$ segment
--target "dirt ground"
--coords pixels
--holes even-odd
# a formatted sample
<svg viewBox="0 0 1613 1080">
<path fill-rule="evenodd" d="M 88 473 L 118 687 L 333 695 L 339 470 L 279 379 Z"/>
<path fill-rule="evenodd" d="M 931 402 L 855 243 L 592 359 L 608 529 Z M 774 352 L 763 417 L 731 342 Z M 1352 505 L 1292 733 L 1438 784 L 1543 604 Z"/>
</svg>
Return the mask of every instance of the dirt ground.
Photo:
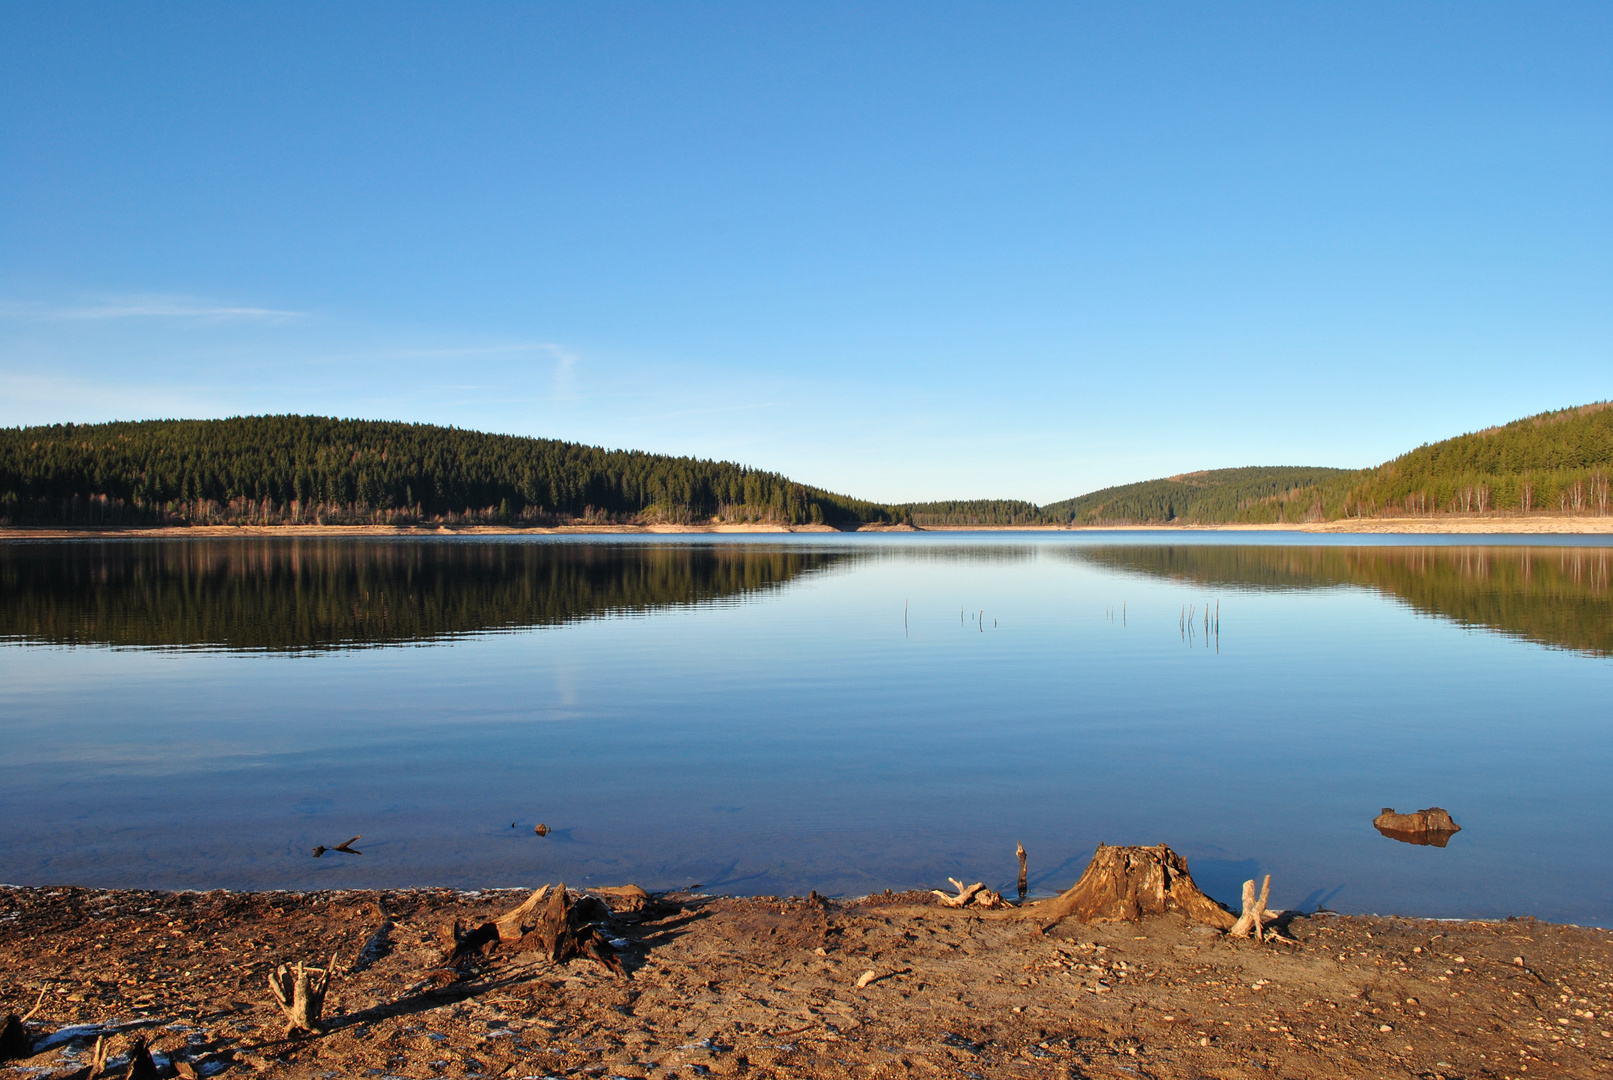
<svg viewBox="0 0 1613 1080">
<path fill-rule="evenodd" d="M 138 1034 L 150 1039 L 164 1075 L 437 1077 L 1034 1077 L 1195 1078 L 1288 1077 L 1604 1077 L 1613 1075 L 1613 933 L 1527 921 L 1488 923 L 1313 915 L 1286 924 L 1298 944 L 1252 944 L 1167 917 L 1124 925 L 1062 924 L 1044 937 L 1027 920 L 944 908 L 926 894 L 879 895 L 854 901 L 668 895 L 643 913 L 595 911 L 627 965 L 622 976 L 589 959 L 557 967 L 533 954 L 481 956 L 459 979 L 439 969 L 455 920 L 469 926 L 512 908 L 524 894 L 422 891 L 241 894 L 0 888 L 0 1012 L 24 1013 L 45 993 L 30 1028 L 35 1054 L 0 1065 L 0 1076 L 59 1077 L 86 1070 L 95 1035 L 107 1031 L 115 1054 Z M 322 1035 L 287 1041 L 266 977 L 281 962 L 323 962 L 335 953 L 335 969 Z"/>
</svg>

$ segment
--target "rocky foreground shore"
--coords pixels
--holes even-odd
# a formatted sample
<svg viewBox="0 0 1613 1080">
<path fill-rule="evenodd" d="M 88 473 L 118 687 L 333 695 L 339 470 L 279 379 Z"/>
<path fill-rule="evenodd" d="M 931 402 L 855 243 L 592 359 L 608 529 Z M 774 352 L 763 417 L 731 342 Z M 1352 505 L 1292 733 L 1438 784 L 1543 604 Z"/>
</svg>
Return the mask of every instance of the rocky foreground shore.
<svg viewBox="0 0 1613 1080">
<path fill-rule="evenodd" d="M 661 895 L 646 903 L 618 896 L 593 903 L 591 922 L 621 960 L 620 973 L 589 957 L 558 965 L 529 949 L 491 944 L 445 963 L 469 931 L 516 906 L 526 894 L 417 891 L 240 894 L 0 888 L 0 1013 L 28 1013 L 26 1056 L 0 1063 L 0 1076 L 86 1077 L 100 1036 L 109 1075 L 124 1076 L 137 1040 L 145 1040 L 157 1075 L 595 1077 L 888 1077 L 1599 1077 L 1613 1076 L 1613 933 L 1532 922 L 1475 923 L 1316 914 L 1285 923 L 1294 943 L 1239 941 L 1171 915 L 1117 925 L 1063 922 L 1047 933 L 1001 912 L 946 909 L 930 894 L 878 895 L 854 901 Z M 281 963 L 326 964 L 336 955 L 319 1034 L 290 1038 L 267 982 Z"/>
</svg>

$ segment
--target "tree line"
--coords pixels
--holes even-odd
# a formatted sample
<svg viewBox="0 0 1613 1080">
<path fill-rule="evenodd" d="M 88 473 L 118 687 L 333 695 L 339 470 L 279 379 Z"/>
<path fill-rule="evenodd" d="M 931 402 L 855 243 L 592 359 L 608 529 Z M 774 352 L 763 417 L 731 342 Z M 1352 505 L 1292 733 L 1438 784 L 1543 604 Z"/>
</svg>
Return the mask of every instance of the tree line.
<svg viewBox="0 0 1613 1080">
<path fill-rule="evenodd" d="M 760 521 L 841 525 L 893 520 L 890 508 L 799 484 L 779 474 L 725 462 L 593 447 L 563 441 L 491 434 L 441 426 L 289 415 L 25 427 L 0 430 L 0 519 L 14 524 L 497 523 Z"/>
<path fill-rule="evenodd" d="M 880 504 L 803 485 L 776 473 L 729 463 L 426 425 L 297 416 L 267 416 L 0 429 L 0 524 L 497 524 L 769 522 L 836 526 L 905 522 L 916 526 L 967 525 L 1253 524 L 1432 514 L 1561 513 L 1605 516 L 1613 511 L 1613 403 L 1605 402 L 1544 414 L 1417 448 L 1375 468 L 1259 467 L 1213 470 L 1113 487 L 1042 506 L 1027 501 L 986 499 Z"/>
</svg>

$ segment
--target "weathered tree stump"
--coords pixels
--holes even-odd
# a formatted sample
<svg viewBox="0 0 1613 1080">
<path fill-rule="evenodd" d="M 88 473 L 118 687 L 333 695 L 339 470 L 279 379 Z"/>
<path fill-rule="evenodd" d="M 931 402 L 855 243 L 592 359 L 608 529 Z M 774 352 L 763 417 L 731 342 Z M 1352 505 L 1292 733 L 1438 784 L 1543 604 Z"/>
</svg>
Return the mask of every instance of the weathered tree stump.
<svg viewBox="0 0 1613 1080">
<path fill-rule="evenodd" d="M 1137 921 L 1146 916 L 1178 912 L 1193 921 L 1227 931 L 1238 921 L 1227 909 L 1203 893 L 1192 880 L 1186 860 L 1164 845 L 1119 847 L 1100 844 L 1078 882 L 1058 897 L 1028 905 L 1018 910 L 1026 917 L 1036 919 L 1045 931 L 1068 917 L 1081 922 Z"/>
<path fill-rule="evenodd" d="M 309 968 L 299 961 L 295 966 L 279 965 L 269 977 L 270 988 L 287 1021 L 286 1034 L 288 1038 L 298 1031 L 319 1034 L 324 1001 L 336 958 L 334 953 L 326 969 Z"/>
<path fill-rule="evenodd" d="M 533 892 L 521 905 L 494 921 L 499 940 L 505 942 L 519 941 L 522 937 L 537 925 L 539 906 L 547 896 L 551 887 L 544 885 Z"/>
<path fill-rule="evenodd" d="M 124 1076 L 126 1080 L 159 1080 L 159 1073 L 150 1052 L 147 1040 L 142 1036 L 136 1036 L 130 1041 L 128 1053 L 129 1062 Z"/>
<path fill-rule="evenodd" d="M 32 1055 L 32 1041 L 20 1017 L 10 1013 L 0 1031 L 0 1061 L 6 1061 L 26 1058 Z"/>
<path fill-rule="evenodd" d="M 1445 847 L 1451 836 L 1460 831 L 1460 827 L 1443 808 L 1436 807 L 1428 808 L 1408 814 L 1400 814 L 1386 806 L 1373 822 L 1374 827 L 1382 834 L 1392 839 L 1421 846 Z"/>
<path fill-rule="evenodd" d="M 27 1022 L 40 1010 L 47 992 L 42 989 L 33 1008 L 20 1017 L 15 1014 L 8 1015 L 4 1024 L 0 1029 L 0 1061 L 21 1059 L 32 1055 L 32 1039 L 26 1028 Z"/>
<path fill-rule="evenodd" d="M 560 882 L 548 896 L 548 901 L 534 928 L 523 936 L 518 945 L 519 951 L 538 951 L 556 965 L 581 957 L 594 959 L 616 974 L 623 974 L 622 963 L 605 939 L 582 919 L 577 905 L 572 904 L 564 884 Z"/>
<path fill-rule="evenodd" d="M 1028 890 L 1028 869 L 1027 854 L 1021 842 L 1016 844 L 1016 853 L 1019 864 L 1019 875 L 1017 884 L 1018 892 L 1018 897 L 1021 902 L 1025 900 Z"/>
</svg>

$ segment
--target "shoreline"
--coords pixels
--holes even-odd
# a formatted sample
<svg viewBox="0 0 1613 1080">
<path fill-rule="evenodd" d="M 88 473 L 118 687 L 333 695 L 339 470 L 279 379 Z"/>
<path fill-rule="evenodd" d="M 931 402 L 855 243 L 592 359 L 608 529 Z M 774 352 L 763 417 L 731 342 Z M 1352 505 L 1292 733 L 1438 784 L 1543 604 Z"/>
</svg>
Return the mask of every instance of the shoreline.
<svg viewBox="0 0 1613 1080">
<path fill-rule="evenodd" d="M 1613 536 L 1613 518 L 1541 515 L 1482 518 L 1431 517 L 1419 518 L 1357 519 L 1296 524 L 1009 525 L 866 525 L 850 531 L 827 525 L 754 523 L 699 525 L 575 525 L 527 528 L 506 526 L 270 525 L 131 526 L 127 527 L 0 527 L 0 540 L 151 538 L 216 538 L 278 536 L 369 536 L 408 537 L 560 535 L 747 535 L 812 533 L 1006 532 L 1021 533 L 1084 532 L 1277 532 L 1358 535 L 1564 535 Z"/>
<path fill-rule="evenodd" d="M 1126 924 L 1060 923 L 1044 936 L 1027 920 L 941 905 L 928 893 L 878 894 L 854 900 L 661 894 L 642 900 L 600 893 L 592 917 L 617 944 L 621 975 L 588 958 L 557 966 L 535 953 L 499 948 L 444 974 L 452 926 L 474 927 L 515 907 L 526 891 L 404 890 L 236 893 L 0 887 L 0 1005 L 21 1014 L 46 992 L 29 1034 L 57 1040 L 29 1059 L 6 1063 L 34 1076 L 66 1077 L 84 1066 L 95 1031 L 73 1025 L 125 1025 L 111 1040 L 114 1055 L 142 1034 L 168 1070 L 183 1063 L 195 1075 L 310 1077 L 341 1075 L 532 1077 L 880 1077 L 1239 1078 L 1260 1076 L 1589 1077 L 1613 1071 L 1613 932 L 1520 920 L 1485 922 L 1311 913 L 1286 922 L 1294 943 L 1239 941 L 1169 915 Z M 288 1041 L 266 984 L 278 963 L 323 963 L 335 954 L 322 1034 Z"/>
</svg>

